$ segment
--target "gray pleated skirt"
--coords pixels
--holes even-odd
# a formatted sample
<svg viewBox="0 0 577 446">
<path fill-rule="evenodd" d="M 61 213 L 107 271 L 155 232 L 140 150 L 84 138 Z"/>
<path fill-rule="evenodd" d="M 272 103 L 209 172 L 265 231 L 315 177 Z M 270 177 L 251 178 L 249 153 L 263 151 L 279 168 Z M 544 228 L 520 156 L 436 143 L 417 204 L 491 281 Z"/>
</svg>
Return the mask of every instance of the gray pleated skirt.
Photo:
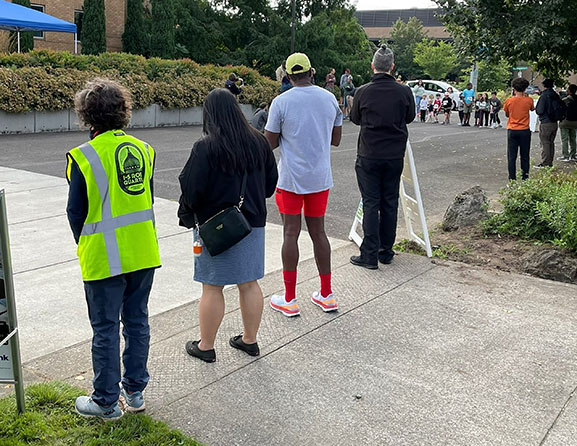
<svg viewBox="0 0 577 446">
<path fill-rule="evenodd" d="M 203 247 L 202 254 L 198 257 L 194 257 L 194 280 L 201 283 L 219 286 L 244 283 L 261 279 L 264 275 L 265 241 L 265 227 L 258 227 L 252 229 L 251 233 L 237 244 L 226 251 L 214 257 L 209 254 L 207 249 Z"/>
</svg>

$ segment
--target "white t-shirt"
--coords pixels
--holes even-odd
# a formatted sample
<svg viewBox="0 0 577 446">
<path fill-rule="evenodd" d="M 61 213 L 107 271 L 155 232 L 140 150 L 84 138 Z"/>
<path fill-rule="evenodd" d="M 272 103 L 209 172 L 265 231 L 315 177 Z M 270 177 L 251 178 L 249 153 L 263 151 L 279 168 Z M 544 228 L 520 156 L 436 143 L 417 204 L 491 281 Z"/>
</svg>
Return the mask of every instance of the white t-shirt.
<svg viewBox="0 0 577 446">
<path fill-rule="evenodd" d="M 295 87 L 283 93 L 274 99 L 270 107 L 268 119 L 265 129 L 274 133 L 279 133 L 280 159 L 278 167 L 279 175 L 277 188 L 299 194 L 310 194 L 330 189 L 333 185 L 330 158 L 331 139 L 333 127 L 342 125 L 342 113 L 333 94 L 317 86 Z"/>
</svg>

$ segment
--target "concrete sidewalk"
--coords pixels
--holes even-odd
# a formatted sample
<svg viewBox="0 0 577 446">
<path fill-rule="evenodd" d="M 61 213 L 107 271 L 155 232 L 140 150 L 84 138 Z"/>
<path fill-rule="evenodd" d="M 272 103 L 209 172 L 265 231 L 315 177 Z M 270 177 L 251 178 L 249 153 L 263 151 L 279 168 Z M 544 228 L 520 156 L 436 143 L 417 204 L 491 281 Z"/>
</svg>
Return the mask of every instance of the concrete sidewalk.
<svg viewBox="0 0 577 446">
<path fill-rule="evenodd" d="M 278 246 L 267 245 L 268 275 L 260 282 L 267 299 L 259 339 L 262 354 L 257 360 L 229 347 L 228 338 L 242 330 L 236 287 L 226 289 L 227 311 L 217 341 L 217 363 L 206 364 L 184 353 L 185 340 L 199 339 L 197 301 L 193 301 L 189 241 L 174 224 L 174 203 L 159 202 L 156 209 L 164 263 L 154 287 L 150 367 L 151 381 L 146 391 L 148 412 L 209 445 L 319 445 L 576 445 L 577 433 L 577 286 L 402 254 L 391 264 L 373 272 L 351 265 L 348 260 L 357 248 L 342 241 L 333 241 L 333 287 L 340 306 L 338 313 L 326 314 L 310 303 L 309 296 L 319 285 L 314 259 L 304 260 L 299 268 L 298 288 L 302 317 L 288 319 L 268 308 L 268 296 L 283 289 L 279 265 L 268 258 L 278 256 Z M 10 227 L 15 265 L 19 317 L 24 327 L 25 373 L 29 380 L 60 379 L 90 389 L 92 378 L 88 321 L 72 244 L 63 213 L 66 187 L 54 177 L 25 177 L 27 173 L 0 168 L 0 184 L 8 189 Z M 279 237 L 278 227 L 270 226 L 269 237 Z"/>
<path fill-rule="evenodd" d="M 420 256 L 398 255 L 393 264 L 372 272 L 352 266 L 347 258 L 357 250 L 351 244 L 334 251 L 334 290 L 339 299 L 340 311 L 325 315 L 307 299 L 319 285 L 313 260 L 301 264 L 298 289 L 303 316 L 289 320 L 266 306 L 259 338 L 262 355 L 256 360 L 228 347 L 228 338 L 242 330 L 236 289 L 227 289 L 227 312 L 217 339 L 217 363 L 206 364 L 184 353 L 185 340 L 199 338 L 196 301 L 152 317 L 151 380 L 146 392 L 148 412 L 209 445 L 442 445 L 575 445 L 577 436 L 577 403 L 574 396 L 577 383 L 577 287 L 513 274 L 484 270 L 447 262 L 436 263 Z M 89 341 L 26 363 L 26 372 L 37 379 L 61 379 L 90 389 L 91 370 Z M 268 274 L 261 283 L 266 296 L 281 290 L 281 273 Z"/>
</svg>

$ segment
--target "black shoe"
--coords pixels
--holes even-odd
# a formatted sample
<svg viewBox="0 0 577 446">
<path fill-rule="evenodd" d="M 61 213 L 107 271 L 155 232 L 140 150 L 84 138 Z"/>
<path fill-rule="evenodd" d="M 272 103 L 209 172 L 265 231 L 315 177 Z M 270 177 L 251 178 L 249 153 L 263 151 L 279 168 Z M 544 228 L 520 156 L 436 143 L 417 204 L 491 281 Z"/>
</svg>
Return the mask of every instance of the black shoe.
<svg viewBox="0 0 577 446">
<path fill-rule="evenodd" d="M 361 256 L 351 256 L 350 259 L 350 263 L 356 266 L 360 266 L 371 270 L 375 270 L 378 269 L 378 264 L 373 264 L 367 263 L 363 260 Z"/>
<path fill-rule="evenodd" d="M 190 355 L 194 357 L 198 358 L 208 363 L 211 363 L 216 361 L 215 349 L 204 351 L 199 349 L 198 345 L 200 341 L 188 341 L 185 346 L 186 352 Z"/>
<path fill-rule="evenodd" d="M 392 263 L 393 258 L 392 256 L 390 257 L 379 257 L 378 260 L 380 263 L 385 264 L 387 265 Z"/>
<path fill-rule="evenodd" d="M 250 344 L 246 344 L 242 339 L 242 334 L 230 338 L 229 342 L 230 346 L 236 349 L 243 351 L 251 356 L 260 356 L 260 351 L 257 343 Z"/>
</svg>

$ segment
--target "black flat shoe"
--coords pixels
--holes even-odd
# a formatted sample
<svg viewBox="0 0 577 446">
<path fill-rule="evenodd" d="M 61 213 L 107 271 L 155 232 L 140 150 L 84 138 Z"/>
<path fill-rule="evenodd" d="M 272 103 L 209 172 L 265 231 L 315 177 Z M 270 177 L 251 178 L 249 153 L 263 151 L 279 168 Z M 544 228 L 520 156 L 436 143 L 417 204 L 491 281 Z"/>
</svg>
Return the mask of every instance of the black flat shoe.
<svg viewBox="0 0 577 446">
<path fill-rule="evenodd" d="M 204 351 L 199 349 L 198 345 L 200 340 L 197 341 L 188 341 L 185 346 L 186 351 L 189 355 L 200 359 L 208 363 L 212 363 L 216 361 L 215 349 Z"/>
<path fill-rule="evenodd" d="M 350 263 L 356 266 L 360 266 L 365 268 L 367 269 L 374 270 L 378 269 L 378 264 L 373 264 L 367 263 L 363 260 L 361 256 L 351 256 L 350 259 Z"/>
<path fill-rule="evenodd" d="M 231 347 L 241 350 L 251 356 L 260 356 L 260 351 L 257 343 L 250 344 L 246 344 L 242 339 L 242 334 L 230 338 L 229 343 Z"/>
</svg>

